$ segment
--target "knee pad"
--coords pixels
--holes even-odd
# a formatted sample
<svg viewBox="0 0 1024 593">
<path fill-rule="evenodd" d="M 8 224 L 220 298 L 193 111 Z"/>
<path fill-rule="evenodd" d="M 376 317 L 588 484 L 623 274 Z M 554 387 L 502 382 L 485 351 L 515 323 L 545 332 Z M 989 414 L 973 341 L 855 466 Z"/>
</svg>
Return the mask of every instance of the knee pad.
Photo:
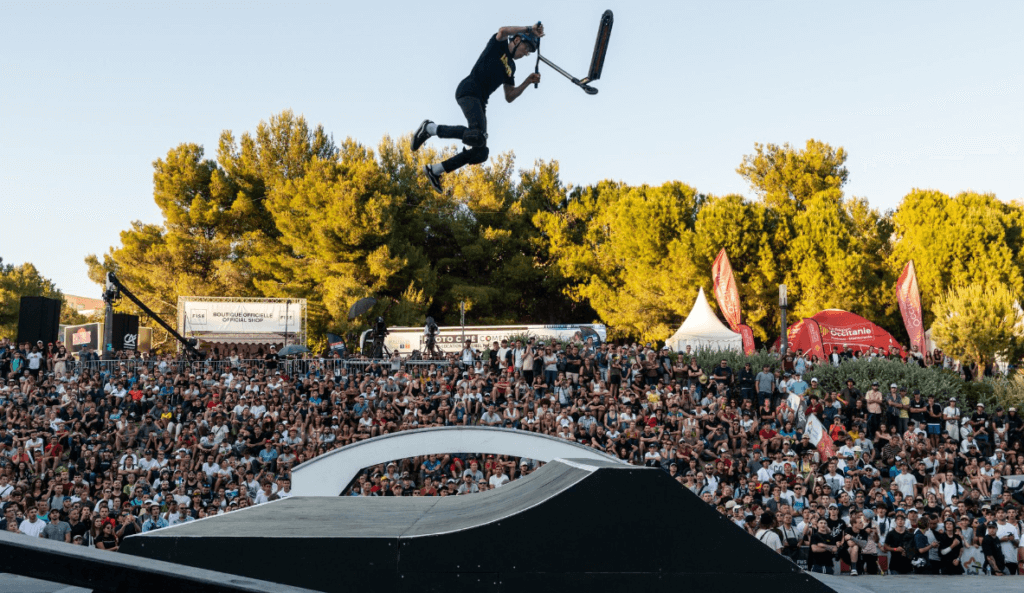
<svg viewBox="0 0 1024 593">
<path fill-rule="evenodd" d="M 486 145 L 487 134 L 480 130 L 470 129 L 465 132 L 463 136 L 463 143 L 471 147 L 482 147 Z"/>
<path fill-rule="evenodd" d="M 486 161 L 489 155 L 489 150 L 487 146 L 483 146 L 473 148 L 467 152 L 472 155 L 470 159 L 470 163 L 477 164 L 482 163 Z"/>
</svg>

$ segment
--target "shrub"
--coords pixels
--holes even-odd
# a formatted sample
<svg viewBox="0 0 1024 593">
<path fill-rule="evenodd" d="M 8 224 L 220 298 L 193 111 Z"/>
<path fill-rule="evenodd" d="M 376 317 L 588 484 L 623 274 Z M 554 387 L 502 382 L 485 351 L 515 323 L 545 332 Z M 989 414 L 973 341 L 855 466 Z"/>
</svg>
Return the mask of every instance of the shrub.
<svg viewBox="0 0 1024 593">
<path fill-rule="evenodd" d="M 1018 373 L 1009 377 L 986 378 L 982 383 L 974 383 L 981 388 L 987 389 L 971 404 L 973 405 L 978 402 L 986 404 L 986 411 L 992 412 L 995 406 L 1002 406 L 1005 410 L 1011 407 L 1015 407 L 1019 410 L 1024 409 L 1024 375 Z"/>
<path fill-rule="evenodd" d="M 877 381 L 884 391 L 888 391 L 888 385 L 895 383 L 901 387 L 906 387 L 911 394 L 914 389 L 919 389 L 923 395 L 935 395 L 938 400 L 956 395 L 962 402 L 966 397 L 973 406 L 980 394 L 969 391 L 976 388 L 964 383 L 958 374 L 946 370 L 922 367 L 884 359 L 862 359 L 845 360 L 838 368 L 828 363 L 811 368 L 803 378 L 809 383 L 812 378 L 817 378 L 821 387 L 826 390 L 842 390 L 848 377 L 854 379 L 855 385 L 863 393 L 869 389 L 873 381 Z M 748 356 L 741 352 L 701 349 L 695 353 L 699 364 L 707 373 L 722 360 L 726 360 L 735 373 L 742 369 L 745 363 L 750 362 L 754 371 L 759 372 L 766 363 L 773 370 L 780 367 L 779 359 L 765 349 Z"/>
</svg>

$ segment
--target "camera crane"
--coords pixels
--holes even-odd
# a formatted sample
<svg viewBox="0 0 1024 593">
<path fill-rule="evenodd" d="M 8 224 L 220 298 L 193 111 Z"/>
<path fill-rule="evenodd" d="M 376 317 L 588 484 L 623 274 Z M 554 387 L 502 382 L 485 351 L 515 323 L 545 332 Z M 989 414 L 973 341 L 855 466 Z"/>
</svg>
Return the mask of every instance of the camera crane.
<svg viewBox="0 0 1024 593">
<path fill-rule="evenodd" d="M 119 280 L 113 272 L 108 272 L 106 276 L 106 283 L 104 292 L 102 296 L 106 306 L 104 337 L 104 356 L 109 355 L 107 348 L 111 347 L 113 328 L 113 305 L 122 295 L 126 297 L 143 311 L 147 315 L 182 344 L 188 356 L 199 361 L 203 356 L 196 348 L 197 340 L 183 338 L 173 327 L 167 323 L 139 299 L 125 286 Z"/>
</svg>

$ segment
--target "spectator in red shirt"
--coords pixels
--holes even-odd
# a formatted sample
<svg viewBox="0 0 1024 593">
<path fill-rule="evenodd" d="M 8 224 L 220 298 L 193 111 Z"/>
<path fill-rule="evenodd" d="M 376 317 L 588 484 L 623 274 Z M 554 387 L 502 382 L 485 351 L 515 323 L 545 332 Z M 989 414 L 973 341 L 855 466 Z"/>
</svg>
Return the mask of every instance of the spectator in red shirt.
<svg viewBox="0 0 1024 593">
<path fill-rule="evenodd" d="M 764 423 L 758 433 L 762 450 L 767 451 L 775 452 L 780 450 L 783 439 L 775 429 L 769 423 Z"/>
</svg>

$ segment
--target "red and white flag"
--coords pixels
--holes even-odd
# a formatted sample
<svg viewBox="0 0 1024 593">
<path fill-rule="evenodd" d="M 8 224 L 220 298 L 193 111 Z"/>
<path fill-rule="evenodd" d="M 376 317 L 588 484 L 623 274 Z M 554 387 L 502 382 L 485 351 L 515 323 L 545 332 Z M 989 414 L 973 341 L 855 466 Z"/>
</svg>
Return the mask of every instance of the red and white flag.
<svg viewBox="0 0 1024 593">
<path fill-rule="evenodd" d="M 715 258 L 712 270 L 714 284 L 713 288 L 717 302 L 730 328 L 736 331 L 742 320 L 741 306 L 737 287 L 732 269 L 724 247 Z"/>
<path fill-rule="evenodd" d="M 724 248 L 722 248 L 716 257 L 713 264 L 713 291 L 721 311 L 731 329 L 741 334 L 745 355 L 753 354 L 755 350 L 754 340 L 752 330 L 749 326 L 742 324 L 742 314 L 738 288 L 730 262 Z"/>
<path fill-rule="evenodd" d="M 739 324 L 734 331 L 738 331 L 741 335 L 743 342 L 744 354 L 749 355 L 753 354 L 755 350 L 754 338 L 750 327 L 744 324 Z"/>
<path fill-rule="evenodd" d="M 823 461 L 834 457 L 836 453 L 834 443 L 822 424 L 814 414 L 807 416 L 804 432 L 809 438 L 810 442 L 815 445 L 821 456 Z"/>
<path fill-rule="evenodd" d="M 912 260 L 907 263 L 896 284 L 896 294 L 900 310 L 912 345 L 917 347 L 919 352 L 923 354 L 926 350 L 925 337 L 925 331 L 923 327 L 923 315 L 919 289 L 915 268 Z"/>
<path fill-rule="evenodd" d="M 809 354 L 816 355 L 820 361 L 826 360 L 826 354 L 824 349 L 820 326 L 814 319 L 809 318 L 804 319 L 803 330 L 807 334 L 810 345 Z"/>
</svg>

